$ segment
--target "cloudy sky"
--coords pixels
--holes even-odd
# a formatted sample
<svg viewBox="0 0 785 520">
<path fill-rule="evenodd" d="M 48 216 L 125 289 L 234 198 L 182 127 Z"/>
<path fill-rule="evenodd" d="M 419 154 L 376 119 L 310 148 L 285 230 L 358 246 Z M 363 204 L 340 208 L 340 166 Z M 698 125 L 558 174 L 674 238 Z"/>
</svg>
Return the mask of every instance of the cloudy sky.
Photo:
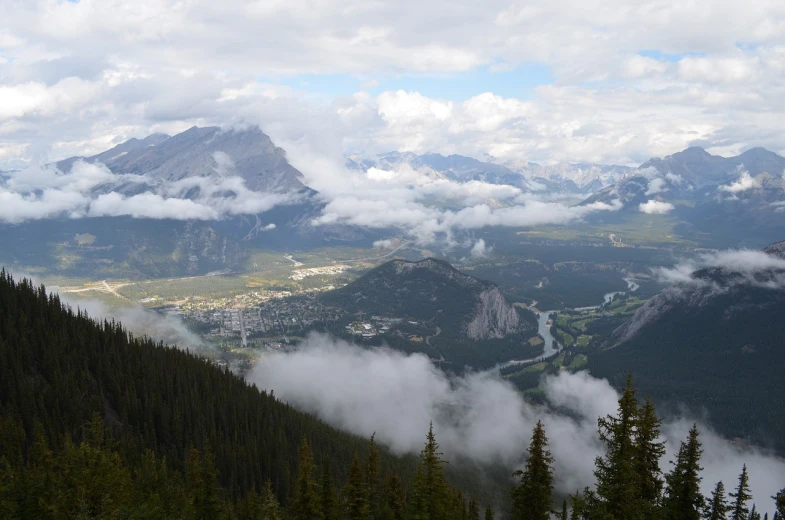
<svg viewBox="0 0 785 520">
<path fill-rule="evenodd" d="M 368 0 L 136 0 L 0 0 L 0 169 L 104 150 L 114 143 L 158 131 L 173 133 L 194 125 L 256 122 L 277 141 L 333 151 L 369 153 L 392 150 L 431 151 L 544 162 L 581 160 L 633 164 L 697 144 L 726 155 L 757 145 L 785 152 L 785 3 L 778 0 L 696 2 L 664 0 L 554 0 L 549 2 Z"/>
</svg>

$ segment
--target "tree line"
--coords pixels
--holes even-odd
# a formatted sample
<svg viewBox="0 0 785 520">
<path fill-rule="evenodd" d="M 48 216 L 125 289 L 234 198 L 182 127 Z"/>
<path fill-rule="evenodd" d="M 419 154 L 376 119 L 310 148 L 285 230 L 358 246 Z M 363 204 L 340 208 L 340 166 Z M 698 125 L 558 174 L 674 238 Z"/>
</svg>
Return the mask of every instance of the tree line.
<svg viewBox="0 0 785 520">
<path fill-rule="evenodd" d="M 519 481 L 512 491 L 512 520 L 549 520 L 553 514 L 564 520 L 732 520 L 768 520 L 768 513 L 762 517 L 752 497 L 746 464 L 741 468 L 738 481 L 728 494 L 722 481 L 717 482 L 710 496 L 704 496 L 701 491 L 702 479 L 700 461 L 703 452 L 697 427 L 693 425 L 686 440 L 682 442 L 669 471 L 665 473 L 659 464 L 665 453 L 665 445 L 660 436 L 661 420 L 649 398 L 640 407 L 631 380 L 628 376 L 627 384 L 619 401 L 617 414 L 598 419 L 599 438 L 605 445 L 605 454 L 595 460 L 595 488 L 588 487 L 570 497 L 571 507 L 569 511 L 566 499 L 560 512 L 553 511 L 554 459 L 547 447 L 548 442 L 542 422 L 533 431 L 526 468 L 516 473 Z M 776 510 L 773 520 L 785 520 L 785 487 L 773 498 Z"/>
</svg>

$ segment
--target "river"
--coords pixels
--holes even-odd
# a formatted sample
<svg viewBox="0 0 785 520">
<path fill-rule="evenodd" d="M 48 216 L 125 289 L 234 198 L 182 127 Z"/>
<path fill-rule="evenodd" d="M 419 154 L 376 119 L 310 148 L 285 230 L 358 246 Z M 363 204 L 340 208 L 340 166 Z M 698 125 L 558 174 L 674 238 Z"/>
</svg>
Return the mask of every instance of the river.
<svg viewBox="0 0 785 520">
<path fill-rule="evenodd" d="M 544 339 L 544 348 L 542 354 L 533 358 L 521 360 L 511 360 L 497 365 L 497 369 L 500 370 L 509 366 L 524 364 L 539 360 L 550 356 L 559 351 L 560 346 L 551 333 L 548 323 L 550 313 L 556 311 L 539 311 L 536 307 L 532 306 L 528 308 L 537 315 L 538 325 L 538 334 Z"/>
</svg>

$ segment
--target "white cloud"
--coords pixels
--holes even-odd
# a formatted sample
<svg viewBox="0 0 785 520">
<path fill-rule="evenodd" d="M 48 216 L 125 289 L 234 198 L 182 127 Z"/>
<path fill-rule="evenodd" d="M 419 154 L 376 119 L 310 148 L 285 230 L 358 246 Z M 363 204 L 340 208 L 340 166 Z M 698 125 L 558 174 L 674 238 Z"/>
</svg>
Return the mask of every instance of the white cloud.
<svg viewBox="0 0 785 520">
<path fill-rule="evenodd" d="M 672 153 L 697 140 L 712 142 L 729 151 L 760 144 L 782 152 L 785 132 L 779 123 L 783 118 L 785 7 L 760 0 L 744 4 L 724 3 L 707 11 L 700 3 L 665 5 L 649 0 L 630 5 L 622 0 L 536 2 L 523 8 L 498 0 L 480 4 L 464 1 L 346 3 L 337 1 L 271 3 L 141 0 L 132 11 L 120 0 L 100 2 L 24 2 L 3 15 L 0 32 L 0 142 L 17 147 L 12 156 L 0 155 L 0 167 L 38 160 L 43 152 L 61 156 L 100 151 L 100 143 L 159 130 L 173 132 L 191 125 L 249 120 L 276 134 L 276 127 L 297 125 L 302 133 L 322 133 L 315 139 L 334 140 L 343 151 L 403 149 L 492 156 L 550 162 L 562 160 L 633 163 Z M 532 74 L 545 84 L 510 95 L 508 71 L 533 64 L 544 70 Z M 320 92 L 320 74 L 344 75 L 357 92 Z M 443 81 L 442 95 L 426 94 L 427 83 L 419 79 Z M 472 91 L 462 87 L 467 78 L 483 82 Z M 386 89 L 373 95 L 363 91 L 376 83 Z M 313 123 L 316 115 L 330 121 L 328 127 Z M 642 55 L 645 48 L 670 56 Z M 463 85 L 458 94 L 450 85 Z"/>
<path fill-rule="evenodd" d="M 639 211 L 648 214 L 666 214 L 675 209 L 674 205 L 670 203 L 651 199 L 646 202 L 639 205 Z"/>
<path fill-rule="evenodd" d="M 93 217 L 112 216 L 130 216 L 136 218 L 169 219 L 182 220 L 209 220 L 218 219 L 220 214 L 212 208 L 202 205 L 190 200 L 170 198 L 166 199 L 157 194 L 147 193 L 126 197 L 118 193 L 114 192 L 98 196 L 92 203 L 90 207 L 89 216 Z"/>
<path fill-rule="evenodd" d="M 479 259 L 487 257 L 493 249 L 493 247 L 487 247 L 484 239 L 480 238 L 474 245 L 470 250 L 470 254 L 473 259 Z"/>
<path fill-rule="evenodd" d="M 647 190 L 644 195 L 648 196 L 660 193 L 667 190 L 667 183 L 665 179 L 657 177 L 649 181 Z"/>
<path fill-rule="evenodd" d="M 549 407 L 529 405 L 509 383 L 492 373 L 473 373 L 461 378 L 450 378 L 434 366 L 424 354 L 409 355 L 380 348 L 368 350 L 323 336 L 313 335 L 294 353 L 271 355 L 255 366 L 248 378 L 262 388 L 273 389 L 278 397 L 301 409 L 315 414 L 332 425 L 366 437 L 376 432 L 376 439 L 398 453 L 417 453 L 421 449 L 424 433 L 432 420 L 437 438 L 448 458 L 460 456 L 484 463 L 500 463 L 513 467 L 521 463 L 532 429 L 538 420 L 543 420 L 555 461 L 555 479 L 558 492 L 569 493 L 593 483 L 594 458 L 603 451 L 597 436 L 597 417 L 616 413 L 618 394 L 606 381 L 593 378 L 586 372 L 571 374 L 564 371 L 543 381 L 547 403 L 570 414 L 562 414 Z M 705 451 L 701 462 L 705 468 L 703 486 L 707 492 L 720 478 L 731 486 L 744 463 L 749 466 L 755 497 L 770 497 L 785 478 L 785 462 L 753 448 L 742 447 L 719 436 L 703 423 L 699 425 Z M 692 423 L 691 417 L 678 416 L 667 419 L 662 429 L 669 452 L 660 464 L 665 470 Z"/>
<path fill-rule="evenodd" d="M 654 270 L 656 276 L 665 283 L 701 284 L 714 283 L 703 279 L 694 277 L 696 271 L 707 268 L 720 268 L 726 271 L 738 274 L 742 277 L 730 279 L 733 284 L 747 284 L 774 289 L 785 287 L 785 259 L 756 250 L 727 250 L 711 253 L 706 253 L 699 255 L 694 259 L 682 261 L 672 268 L 658 268 Z"/>
<path fill-rule="evenodd" d="M 748 172 L 744 171 L 740 173 L 739 180 L 729 185 L 725 185 L 719 186 L 719 190 L 731 193 L 740 193 L 757 187 L 757 182 L 752 178 Z"/>
</svg>

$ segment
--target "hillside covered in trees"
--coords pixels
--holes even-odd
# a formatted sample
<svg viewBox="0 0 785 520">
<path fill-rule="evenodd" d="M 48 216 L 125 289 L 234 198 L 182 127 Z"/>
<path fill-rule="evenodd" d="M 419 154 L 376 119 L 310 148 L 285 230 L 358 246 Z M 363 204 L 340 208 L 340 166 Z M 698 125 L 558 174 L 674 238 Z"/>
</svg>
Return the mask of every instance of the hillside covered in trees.
<svg viewBox="0 0 785 520">
<path fill-rule="evenodd" d="M 599 435 L 607 453 L 596 460 L 596 484 L 554 506 L 554 460 L 542 422 L 534 429 L 525 466 L 513 476 L 515 484 L 500 484 L 510 506 L 496 512 L 485 503 L 478 480 L 449 470 L 431 428 L 419 457 L 401 459 L 388 454 L 373 442 L 342 433 L 284 404 L 232 374 L 192 354 L 130 336 L 118 323 L 96 323 L 83 314 L 63 307 L 57 296 L 0 272 L 0 518 L 78 518 L 299 520 L 488 520 L 497 517 L 517 520 L 548 519 L 553 514 L 576 519 L 704 519 L 762 520 L 757 508 L 770 510 L 773 498 L 780 519 L 785 512 L 785 489 L 775 497 L 750 497 L 747 469 L 741 467 L 738 483 L 717 484 L 711 497 L 701 495 L 700 439 L 694 427 L 667 473 L 661 466 L 664 449 L 660 439 L 660 420 L 650 402 L 639 404 L 629 379 L 616 414 L 599 419 Z"/>
</svg>

